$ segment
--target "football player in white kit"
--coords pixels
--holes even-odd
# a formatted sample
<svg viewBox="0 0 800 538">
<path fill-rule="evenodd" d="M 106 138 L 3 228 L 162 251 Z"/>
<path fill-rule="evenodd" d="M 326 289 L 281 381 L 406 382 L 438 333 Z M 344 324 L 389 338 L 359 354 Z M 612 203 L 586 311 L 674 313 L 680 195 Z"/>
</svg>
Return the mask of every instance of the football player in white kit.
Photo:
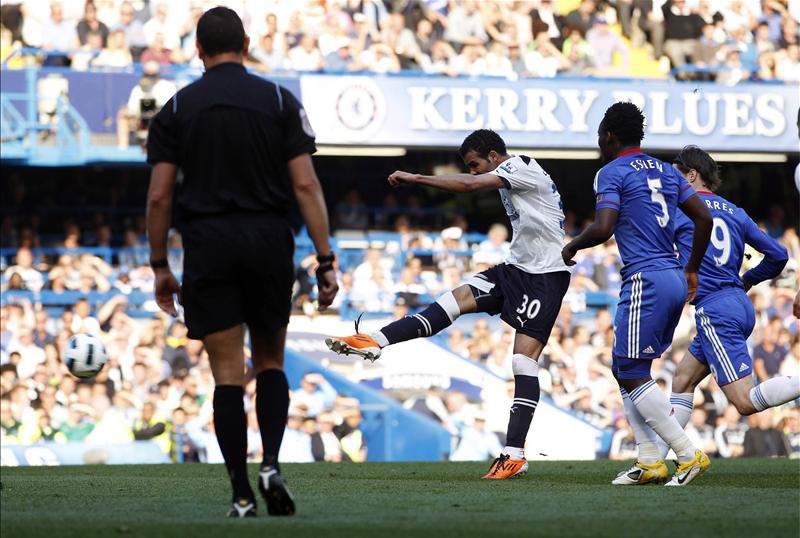
<svg viewBox="0 0 800 538">
<path fill-rule="evenodd" d="M 462 285 L 445 293 L 421 312 L 393 322 L 372 334 L 357 334 L 351 336 L 326 338 L 326 345 L 339 354 L 356 354 L 373 361 L 379 357 L 382 347 L 420 337 L 429 337 L 449 326 L 459 315 L 477 312 L 497 314 L 516 330 L 512 362 L 515 384 L 515 392 L 509 418 L 506 446 L 483 479 L 503 479 L 521 476 L 527 472 L 528 464 L 524 455 L 524 444 L 540 394 L 537 360 L 550 335 L 569 284 L 570 273 L 561 256 L 564 240 L 564 217 L 561 199 L 555 184 L 538 163 L 530 157 L 509 155 L 501 137 L 493 131 L 483 129 L 472 132 L 464 141 L 458 152 L 471 173 L 430 176 L 397 171 L 388 177 L 390 185 L 425 185 L 456 193 L 497 190 L 510 220 L 513 231 L 509 254 L 505 262 L 473 276 Z"/>
</svg>

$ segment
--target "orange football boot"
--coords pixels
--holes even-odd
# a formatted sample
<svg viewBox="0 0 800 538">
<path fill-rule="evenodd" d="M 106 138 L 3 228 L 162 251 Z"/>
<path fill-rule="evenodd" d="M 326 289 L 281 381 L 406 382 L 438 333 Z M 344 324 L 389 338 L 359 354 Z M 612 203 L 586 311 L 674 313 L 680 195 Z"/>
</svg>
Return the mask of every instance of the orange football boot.
<svg viewBox="0 0 800 538">
<path fill-rule="evenodd" d="M 381 354 L 381 347 L 370 335 L 359 333 L 350 336 L 342 337 L 329 337 L 324 340 L 328 348 L 338 354 L 351 355 L 349 354 L 359 355 L 366 359 L 374 362 Z"/>
<path fill-rule="evenodd" d="M 495 459 L 490 468 L 488 473 L 481 478 L 485 479 L 502 480 L 512 478 L 519 478 L 526 474 L 528 469 L 528 463 L 525 459 L 513 460 L 508 455 L 502 454 Z"/>
<path fill-rule="evenodd" d="M 356 334 L 344 337 L 329 337 L 325 339 L 325 343 L 330 350 L 338 354 L 348 355 L 353 354 L 358 355 L 373 362 L 381 356 L 381 348 L 380 344 L 367 334 L 359 333 L 359 323 L 361 319 L 361 314 L 355 322 L 355 328 Z"/>
</svg>

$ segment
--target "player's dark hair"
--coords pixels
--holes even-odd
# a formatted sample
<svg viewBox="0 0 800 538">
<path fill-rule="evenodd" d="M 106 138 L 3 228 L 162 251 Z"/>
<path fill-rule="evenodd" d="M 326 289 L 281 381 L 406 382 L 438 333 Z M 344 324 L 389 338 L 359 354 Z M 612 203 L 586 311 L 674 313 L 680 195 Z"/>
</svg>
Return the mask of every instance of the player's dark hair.
<svg viewBox="0 0 800 538">
<path fill-rule="evenodd" d="M 242 22 L 236 12 L 226 7 L 215 7 L 205 12 L 198 21 L 196 33 L 196 38 L 208 57 L 212 57 L 222 53 L 231 52 L 237 53 L 242 52 L 244 45 L 245 33 Z"/>
<path fill-rule="evenodd" d="M 475 151 L 478 156 L 484 159 L 488 157 L 489 152 L 493 150 L 502 156 L 506 155 L 507 151 L 505 143 L 501 137 L 494 131 L 487 129 L 481 129 L 472 132 L 464 140 L 458 151 L 459 154 L 463 159 L 469 151 Z"/>
<path fill-rule="evenodd" d="M 624 146 L 638 146 L 644 138 L 645 119 L 643 113 L 637 106 L 630 102 L 617 102 L 607 109 L 602 121 L 602 129 L 615 135 Z"/>
<path fill-rule="evenodd" d="M 721 179 L 719 175 L 719 167 L 713 158 L 706 152 L 697 146 L 693 145 L 689 145 L 684 147 L 678 155 L 673 160 L 673 165 L 684 174 L 693 169 L 699 173 L 703 182 L 710 190 L 714 191 L 721 185 Z"/>
</svg>

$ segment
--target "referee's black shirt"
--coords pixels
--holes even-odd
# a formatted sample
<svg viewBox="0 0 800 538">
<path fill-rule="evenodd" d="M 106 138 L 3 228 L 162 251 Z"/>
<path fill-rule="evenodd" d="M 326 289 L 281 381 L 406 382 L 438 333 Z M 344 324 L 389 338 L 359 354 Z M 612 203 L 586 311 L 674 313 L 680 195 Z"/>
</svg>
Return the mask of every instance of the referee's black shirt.
<svg viewBox="0 0 800 538">
<path fill-rule="evenodd" d="M 147 145 L 148 163 L 170 162 L 180 167 L 184 175 L 176 191 L 176 206 L 182 222 L 193 217 L 253 212 L 285 217 L 290 204 L 292 189 L 286 162 L 300 154 L 316 152 L 314 135 L 302 106 L 289 91 L 267 80 L 247 73 L 243 65 L 236 63 L 223 63 L 206 71 L 203 77 L 185 87 L 169 100 L 151 122 Z"/>
</svg>

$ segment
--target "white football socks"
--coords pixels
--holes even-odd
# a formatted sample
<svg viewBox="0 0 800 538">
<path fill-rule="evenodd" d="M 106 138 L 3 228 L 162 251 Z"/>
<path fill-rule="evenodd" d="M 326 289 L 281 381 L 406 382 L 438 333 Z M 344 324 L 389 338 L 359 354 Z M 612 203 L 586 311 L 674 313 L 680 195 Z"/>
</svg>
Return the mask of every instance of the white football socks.
<svg viewBox="0 0 800 538">
<path fill-rule="evenodd" d="M 750 399 L 756 409 L 760 411 L 786 403 L 796 399 L 800 396 L 800 377 L 790 377 L 776 377 L 768 379 L 750 390 Z"/>
<path fill-rule="evenodd" d="M 524 449 L 516 447 L 505 446 L 502 451 L 502 455 L 503 454 L 509 455 L 511 459 L 515 460 L 519 460 L 524 459 Z"/>
<path fill-rule="evenodd" d="M 676 419 L 672 414 L 672 408 L 666 397 L 660 390 L 655 381 L 651 380 L 631 391 L 630 398 L 638 411 L 645 421 L 675 452 L 680 463 L 684 463 L 693 459 L 695 455 L 695 448 Z M 658 451 L 656 446 L 657 455 Z"/>
<path fill-rule="evenodd" d="M 691 393 L 672 393 L 670 401 L 676 419 L 683 429 L 685 428 L 690 419 L 693 408 L 693 400 L 694 394 L 690 392 Z"/>
<path fill-rule="evenodd" d="M 368 335 L 373 338 L 379 345 L 382 348 L 388 346 L 389 342 L 385 335 L 380 331 L 375 332 Z"/>
<path fill-rule="evenodd" d="M 630 398 L 626 390 L 620 387 L 626 417 L 633 431 L 639 452 L 638 461 L 642 463 L 652 464 L 659 460 L 659 443 L 660 439 L 657 434 L 645 421 Z"/>
</svg>

